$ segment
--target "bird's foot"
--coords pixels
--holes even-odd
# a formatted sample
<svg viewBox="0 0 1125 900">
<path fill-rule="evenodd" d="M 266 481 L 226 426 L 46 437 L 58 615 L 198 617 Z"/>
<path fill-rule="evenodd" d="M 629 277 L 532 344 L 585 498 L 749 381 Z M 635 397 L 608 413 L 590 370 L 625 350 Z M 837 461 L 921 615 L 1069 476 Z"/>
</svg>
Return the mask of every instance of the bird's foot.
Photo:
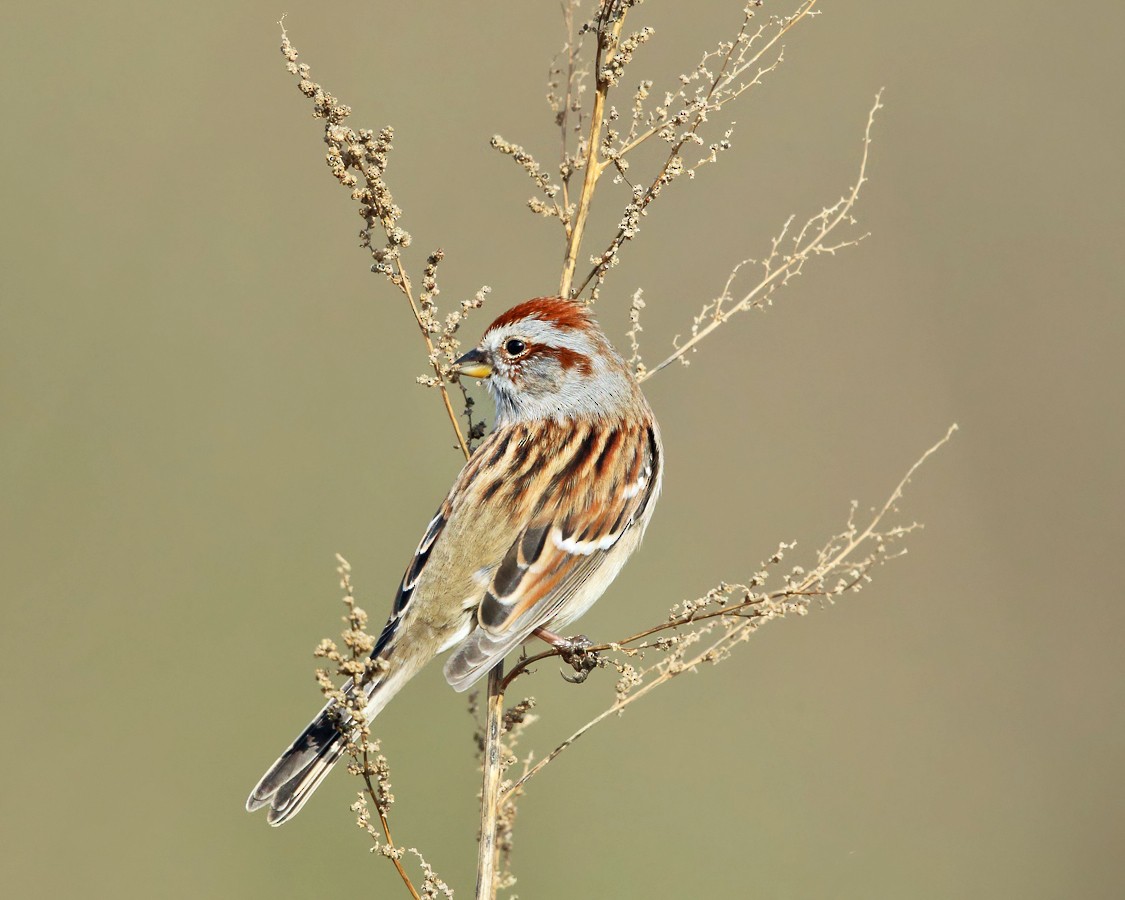
<svg viewBox="0 0 1125 900">
<path fill-rule="evenodd" d="M 603 663 L 596 652 L 589 650 L 593 643 L 584 634 L 569 638 L 563 637 L 543 628 L 538 628 L 533 633 L 558 651 L 561 659 L 572 667 L 576 673 L 572 676 L 561 672 L 564 680 L 576 684 L 581 684 L 588 678 L 588 674 Z"/>
</svg>

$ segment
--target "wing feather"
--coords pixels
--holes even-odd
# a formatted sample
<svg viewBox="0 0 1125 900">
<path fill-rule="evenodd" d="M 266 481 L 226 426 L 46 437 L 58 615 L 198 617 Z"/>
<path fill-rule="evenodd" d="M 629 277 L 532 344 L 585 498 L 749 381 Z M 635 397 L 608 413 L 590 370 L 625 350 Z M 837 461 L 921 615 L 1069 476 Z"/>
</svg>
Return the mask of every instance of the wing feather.
<svg viewBox="0 0 1125 900">
<path fill-rule="evenodd" d="M 596 427 L 570 437 L 561 451 L 539 475 L 549 487 L 541 504 L 508 549 L 494 573 L 477 612 L 477 625 L 445 665 L 446 678 L 454 687 L 463 690 L 536 629 L 559 615 L 603 563 L 622 538 L 641 518 L 659 488 L 659 443 L 651 423 L 599 432 Z M 592 483 L 592 491 L 575 492 L 575 483 Z"/>
</svg>

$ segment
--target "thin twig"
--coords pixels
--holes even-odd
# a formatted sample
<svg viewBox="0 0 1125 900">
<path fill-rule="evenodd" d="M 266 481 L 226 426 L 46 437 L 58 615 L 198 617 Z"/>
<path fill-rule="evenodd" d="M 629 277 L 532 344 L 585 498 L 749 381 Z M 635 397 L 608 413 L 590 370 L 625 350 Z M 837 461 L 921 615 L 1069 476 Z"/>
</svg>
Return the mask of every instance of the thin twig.
<svg viewBox="0 0 1125 900">
<path fill-rule="evenodd" d="M 374 805 L 387 843 L 393 849 L 394 843 L 387 818 L 384 809 L 384 804 L 380 802 L 370 776 L 369 753 L 365 743 L 363 754 L 363 778 L 366 786 L 366 790 Z M 409 892 L 414 900 L 421 900 L 420 896 L 402 865 L 398 855 L 392 854 L 389 857 Z"/>
<path fill-rule="evenodd" d="M 761 622 L 800 609 L 810 596 L 832 596 L 854 590 L 864 579 L 865 569 L 850 562 L 850 557 L 859 546 L 876 535 L 876 529 L 903 495 L 905 488 L 919 468 L 951 439 L 958 426 L 953 423 L 942 438 L 922 454 L 902 478 L 881 508 L 875 512 L 866 528 L 851 533 L 848 541 L 825 558 L 800 581 L 767 595 L 751 595 L 741 603 L 704 613 L 694 611 L 645 630 L 621 641 L 588 648 L 587 652 L 615 650 L 657 633 L 712 618 L 745 618 L 745 624 L 727 631 L 690 659 L 662 665 L 658 676 L 624 696 L 619 695 L 607 709 L 583 725 L 507 787 L 500 798 L 500 804 L 514 796 L 532 778 L 593 727 L 684 672 L 696 670 L 701 664 L 718 659 L 737 643 L 746 640 Z M 828 575 L 846 565 L 852 569 L 847 580 L 829 591 L 821 586 Z M 560 655 L 560 651 L 553 649 L 520 662 L 507 679 L 508 684 L 535 661 Z M 747 617 L 745 612 L 751 608 L 761 609 L 761 614 Z"/>
<path fill-rule="evenodd" d="M 363 687 L 381 667 L 369 656 L 375 639 L 366 632 L 367 614 L 358 604 L 350 574 L 351 566 L 342 555 L 337 554 L 337 571 L 344 594 L 343 601 L 347 610 L 344 620 L 347 626 L 342 636 L 349 653 L 346 659 L 333 640 L 324 640 L 318 646 L 314 654 L 337 664 L 337 673 L 352 679 L 353 690 L 347 693 L 335 687 L 325 669 L 317 669 L 317 679 L 326 698 L 336 704 L 341 715 L 336 724 L 346 742 L 346 749 L 352 761 L 348 771 L 361 776 L 365 785 L 364 792 L 376 810 L 385 840 L 382 846 L 369 817 L 368 808 L 363 799 L 351 807 L 358 815 L 357 823 L 374 839 L 376 849 L 391 860 L 414 900 L 421 899 L 400 861 L 402 850 L 395 847 L 386 812 L 393 799 L 389 791 L 387 764 L 381 754 L 372 762 L 371 751 L 378 752 L 378 745 L 370 742 L 370 728 L 363 718 L 363 708 L 366 698 Z"/>
<path fill-rule="evenodd" d="M 325 120 L 325 140 L 330 149 L 329 159 L 335 162 L 331 169 L 338 181 L 352 192 L 353 198 L 362 200 L 361 211 L 365 211 L 364 246 L 371 250 L 377 261 L 376 270 L 383 272 L 405 297 L 425 342 L 429 361 L 459 448 L 468 460 L 470 451 L 460 427 L 447 388 L 448 383 L 428 327 L 414 298 L 410 279 L 402 262 L 401 249 L 409 245 L 409 237 L 396 223 L 402 211 L 389 202 L 390 195 L 383 177 L 392 129 L 385 129 L 380 134 L 380 146 L 373 146 L 373 132 L 356 131 L 343 124 L 352 111 L 310 79 L 310 70 L 307 64 L 298 64 L 298 53 L 288 38 L 283 19 L 278 23 L 282 33 L 281 50 L 287 61 L 287 70 L 298 79 L 298 87 L 314 104 L 314 115 Z M 378 251 L 371 245 L 370 230 L 377 221 L 382 227 L 394 252 Z M 363 187 L 358 186 L 362 177 Z"/>
<path fill-rule="evenodd" d="M 466 460 L 470 458 L 471 452 L 460 427 L 447 388 L 447 382 L 442 372 L 440 363 L 428 329 L 424 323 L 412 293 L 411 282 L 402 265 L 401 260 L 396 260 L 396 267 L 399 278 L 397 283 L 407 300 L 421 333 L 438 382 L 439 391 L 448 417 L 453 428 L 458 445 Z"/>
<path fill-rule="evenodd" d="M 636 214 L 642 215 L 661 190 L 675 175 L 674 168 L 685 145 L 695 139 L 709 112 L 715 112 L 760 81 L 763 75 L 775 69 L 781 63 L 781 56 L 771 65 L 759 71 L 750 82 L 730 92 L 720 101 L 712 102 L 717 90 L 742 72 L 754 65 L 792 28 L 810 13 L 818 0 L 806 0 L 799 10 L 785 22 L 758 52 L 749 60 L 741 60 L 734 71 L 729 70 L 736 50 L 743 46 L 752 13 L 748 6 L 741 29 L 724 54 L 723 59 L 705 94 L 692 104 L 697 107 L 689 127 L 674 142 L 664 163 L 636 203 Z M 630 237 L 631 229 L 622 225 L 573 295 L 577 297 L 595 280 L 600 284 L 622 245 Z M 596 169 L 592 177 L 593 184 L 604 170 L 613 165 L 620 165 L 619 161 L 638 146 L 668 127 L 662 122 L 651 127 L 614 152 L 614 157 L 599 161 L 594 154 L 590 162 Z"/>
<path fill-rule="evenodd" d="M 733 306 L 712 317 L 711 321 L 660 363 L 637 377 L 638 382 L 643 382 L 675 361 L 680 360 L 706 337 L 737 313 L 744 311 L 759 303 L 801 269 L 804 263 L 813 255 L 824 253 L 834 254 L 836 250 L 856 242 L 861 238 L 834 245 L 826 245 L 823 240 L 843 222 L 853 223 L 851 212 L 867 179 L 866 172 L 871 143 L 871 131 L 877 111 L 882 108 L 880 89 L 869 112 L 864 135 L 862 155 L 857 179 L 850 192 L 837 203 L 809 221 L 797 236 L 797 247 L 792 253 L 784 255 L 780 264 L 774 267 L 780 238 L 775 239 L 773 251 L 765 263 L 766 275 L 746 295 Z M 820 224 L 811 238 L 802 240 L 818 220 Z M 788 221 L 782 234 L 790 227 Z"/>
<path fill-rule="evenodd" d="M 730 73 L 724 72 L 730 61 L 729 52 L 718 77 L 714 81 L 707 95 L 708 102 L 714 94 L 716 88 L 724 81 L 729 81 L 757 63 L 765 53 L 773 47 L 775 43 L 812 11 L 818 0 L 808 0 L 789 18 L 784 23 L 758 52 L 748 60 L 744 60 Z M 647 129 L 624 145 L 618 152 L 618 156 L 624 156 L 660 132 L 666 125 L 662 122 Z M 756 83 L 756 79 L 732 91 L 718 103 L 713 105 L 713 109 L 720 109 Z M 740 38 L 745 34 L 746 22 L 736 37 Z M 609 161 L 602 163 L 603 168 L 608 165 Z M 731 53 L 735 49 L 732 44 Z"/>
</svg>

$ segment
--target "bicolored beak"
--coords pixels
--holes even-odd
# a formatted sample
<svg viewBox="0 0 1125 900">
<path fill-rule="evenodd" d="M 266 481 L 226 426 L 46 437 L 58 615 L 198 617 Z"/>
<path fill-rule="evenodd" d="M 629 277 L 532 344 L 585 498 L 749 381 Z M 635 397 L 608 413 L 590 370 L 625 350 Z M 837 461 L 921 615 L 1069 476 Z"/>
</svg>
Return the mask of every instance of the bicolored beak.
<svg viewBox="0 0 1125 900">
<path fill-rule="evenodd" d="M 478 348 L 474 348 L 459 358 L 454 364 L 453 368 L 458 374 L 474 378 L 486 378 L 492 374 L 492 367 L 487 355 Z"/>
</svg>

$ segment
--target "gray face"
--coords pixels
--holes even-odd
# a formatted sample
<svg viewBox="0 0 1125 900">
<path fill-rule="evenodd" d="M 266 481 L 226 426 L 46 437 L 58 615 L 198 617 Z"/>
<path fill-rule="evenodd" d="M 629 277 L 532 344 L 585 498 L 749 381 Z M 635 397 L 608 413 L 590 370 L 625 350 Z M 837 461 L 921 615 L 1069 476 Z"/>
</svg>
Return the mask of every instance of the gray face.
<svg viewBox="0 0 1125 900">
<path fill-rule="evenodd" d="M 500 424 L 536 418 L 561 418 L 578 413 L 599 416 L 619 413 L 621 406 L 631 399 L 635 387 L 622 361 L 603 336 L 592 326 L 573 328 L 533 317 L 490 329 L 483 338 L 480 347 L 494 369 L 487 383 L 495 401 Z"/>
</svg>

